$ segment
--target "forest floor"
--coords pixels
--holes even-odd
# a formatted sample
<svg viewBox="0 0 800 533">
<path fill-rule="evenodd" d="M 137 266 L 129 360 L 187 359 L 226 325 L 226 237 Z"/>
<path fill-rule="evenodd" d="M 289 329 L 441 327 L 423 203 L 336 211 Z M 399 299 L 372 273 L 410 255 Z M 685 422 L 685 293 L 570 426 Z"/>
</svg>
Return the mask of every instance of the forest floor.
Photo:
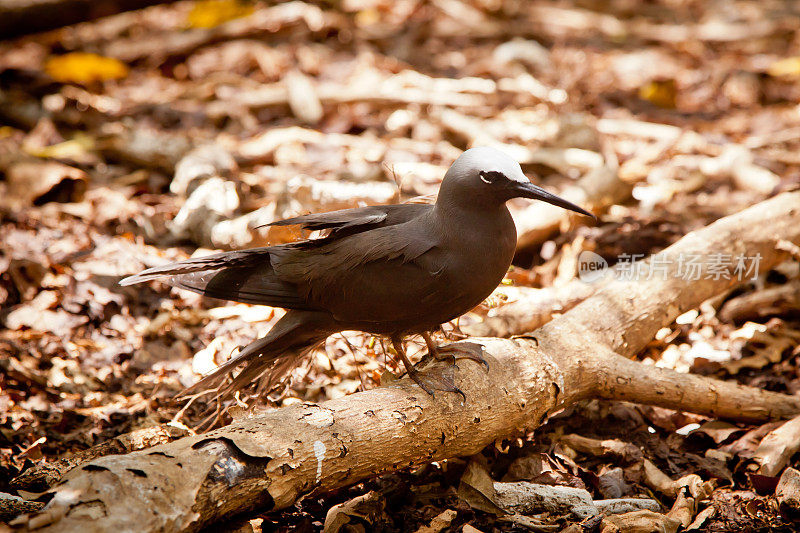
<svg viewBox="0 0 800 533">
<path fill-rule="evenodd" d="M 237 3 L 231 0 L 207 0 L 154 6 L 0 44 L 0 300 L 0 492 L 15 493 L 10 481 L 32 467 L 84 450 L 124 433 L 169 422 L 184 433 L 224 424 L 248 411 L 330 399 L 375 386 L 399 368 L 383 351 L 384 341 L 354 331 L 336 336 L 294 373 L 290 385 L 265 397 L 246 391 L 208 420 L 201 399 L 187 407 L 173 396 L 271 327 L 284 311 L 208 299 L 156 283 L 120 288 L 119 279 L 147 267 L 215 249 L 236 249 L 295 240 L 300 233 L 261 225 L 303 213 L 402 201 L 433 194 L 449 164 L 470 145 L 504 144 L 533 179 L 553 191 L 568 191 L 593 171 L 610 169 L 627 189 L 594 223 L 572 220 L 523 242 L 507 280 L 486 303 L 445 330 L 453 337 L 514 302 L 517 287 L 576 287 L 579 253 L 591 250 L 612 265 L 657 253 L 687 233 L 800 184 L 800 10 L 794 2 L 664 0 L 644 3 L 625 0 L 527 3 L 514 0 L 353 0 L 342 2 Z M 556 531 L 572 523 L 567 516 L 542 515 L 530 520 L 493 515 L 464 495 L 462 477 L 469 464 L 481 464 L 495 481 L 523 480 L 585 488 L 595 499 L 644 496 L 656 499 L 666 514 L 676 499 L 644 483 L 648 463 L 675 479 L 695 473 L 709 490 L 690 513 L 697 531 L 795 531 L 791 516 L 774 495 L 780 473 L 760 474 L 750 461 L 761 439 L 781 424 L 744 425 L 654 407 L 592 401 L 559 413 L 528 437 L 498 442 L 475 457 L 454 459 L 376 478 L 333 494 L 305 499 L 289 510 L 247 517 L 230 531 L 310 531 L 344 513 L 352 531 L 473 531 Z M 681 316 L 637 356 L 650 364 L 792 394 L 800 392 L 800 252 L 767 273 L 751 269 L 736 289 Z M 522 200 L 510 206 L 520 222 L 534 209 Z M 586 521 L 581 532 L 601 527 Z"/>
</svg>

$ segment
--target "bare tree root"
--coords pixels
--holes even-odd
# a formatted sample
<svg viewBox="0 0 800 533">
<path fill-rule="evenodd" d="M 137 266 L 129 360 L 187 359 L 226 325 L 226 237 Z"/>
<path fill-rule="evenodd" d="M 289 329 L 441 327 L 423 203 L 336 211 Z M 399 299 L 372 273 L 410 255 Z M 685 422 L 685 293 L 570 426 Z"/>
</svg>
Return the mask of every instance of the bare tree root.
<svg viewBox="0 0 800 533">
<path fill-rule="evenodd" d="M 738 282 L 714 275 L 710 266 L 716 254 L 760 256 L 760 268 L 768 268 L 787 257 L 776 245 L 779 239 L 800 243 L 800 192 L 782 194 L 688 235 L 664 252 L 669 261 L 667 279 L 617 280 L 603 285 L 594 295 L 525 338 L 483 340 L 490 371 L 471 361 L 458 361 L 457 383 L 468 399 L 462 404 L 460 395 L 439 393 L 433 399 L 406 378 L 385 386 L 327 402 L 282 408 L 200 435 L 124 455 L 101 457 L 71 471 L 49 494 L 50 502 L 42 512 L 19 518 L 16 525 L 49 531 L 84 531 L 89 518 L 95 530 L 138 531 L 194 531 L 239 512 L 286 508 L 305 495 L 329 491 L 383 473 L 450 457 L 474 454 L 495 440 L 537 427 L 554 410 L 587 398 L 600 397 L 650 403 L 735 419 L 762 420 L 789 416 L 800 412 L 800 397 L 782 395 L 646 366 L 624 359 L 642 349 L 659 328 L 669 325 L 678 315 Z M 697 281 L 678 276 L 676 261 L 683 255 L 700 254 L 702 268 Z"/>
<path fill-rule="evenodd" d="M 597 384 L 589 397 L 634 402 L 693 412 L 714 417 L 746 422 L 757 422 L 766 420 L 790 418 L 800 412 L 800 397 L 788 396 L 734 383 L 711 379 L 701 376 L 681 373 L 666 369 L 656 369 L 625 358 L 610 351 L 591 358 L 584 370 Z"/>
</svg>

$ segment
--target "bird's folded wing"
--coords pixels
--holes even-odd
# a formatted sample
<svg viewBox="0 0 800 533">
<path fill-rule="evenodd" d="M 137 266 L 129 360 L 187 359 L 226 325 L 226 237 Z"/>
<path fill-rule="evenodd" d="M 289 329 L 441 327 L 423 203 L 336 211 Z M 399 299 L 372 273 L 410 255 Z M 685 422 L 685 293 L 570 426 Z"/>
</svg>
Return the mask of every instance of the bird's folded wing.
<svg viewBox="0 0 800 533">
<path fill-rule="evenodd" d="M 318 280 L 334 284 L 339 277 L 358 277 L 360 268 L 367 263 L 396 261 L 410 262 L 435 246 L 435 241 L 426 234 L 416 231 L 407 224 L 392 225 L 350 235 L 345 238 L 325 241 L 319 239 L 319 244 L 312 248 L 297 246 L 276 247 L 272 262 L 275 271 L 281 278 L 300 285 Z"/>
<path fill-rule="evenodd" d="M 309 229 L 331 229 L 329 237 L 284 245 L 221 253 L 151 268 L 121 281 L 122 286 L 158 279 L 170 285 L 220 299 L 303 310 L 326 310 L 328 298 L 314 298 L 316 294 L 333 294 L 346 281 L 358 280 L 363 265 L 371 263 L 408 263 L 430 250 L 434 243 L 427 234 L 405 224 L 430 210 L 433 206 L 400 204 L 352 209 L 294 218 L 275 223 L 281 225 L 300 224 Z M 386 274 L 393 279 L 391 268 Z"/>
<path fill-rule="evenodd" d="M 408 293 L 410 287 L 425 284 L 434 275 L 414 262 L 436 246 L 436 241 L 428 235 L 404 224 L 374 229 L 332 241 L 310 250 L 283 248 L 273 256 L 272 264 L 276 273 L 280 278 L 293 283 L 309 302 L 331 312 L 340 307 L 357 307 L 364 298 L 385 293 L 388 287 L 393 291 Z M 388 300 L 395 300 L 388 292 L 385 296 Z"/>
<path fill-rule="evenodd" d="M 342 229 L 357 226 L 368 226 L 377 224 L 382 222 L 387 219 L 387 214 L 386 210 L 379 206 L 371 206 L 362 208 L 341 210 L 324 213 L 316 213 L 304 215 L 283 220 L 272 222 L 269 226 L 278 226 L 299 225 L 304 229 L 309 230 Z"/>
<path fill-rule="evenodd" d="M 372 206 L 334 211 L 325 213 L 317 213 L 300 216 L 271 223 L 276 226 L 299 225 L 306 230 L 329 230 L 328 240 L 331 240 L 375 229 L 404 223 L 424 214 L 432 209 L 432 205 L 412 204 L 392 204 L 380 206 Z"/>
</svg>

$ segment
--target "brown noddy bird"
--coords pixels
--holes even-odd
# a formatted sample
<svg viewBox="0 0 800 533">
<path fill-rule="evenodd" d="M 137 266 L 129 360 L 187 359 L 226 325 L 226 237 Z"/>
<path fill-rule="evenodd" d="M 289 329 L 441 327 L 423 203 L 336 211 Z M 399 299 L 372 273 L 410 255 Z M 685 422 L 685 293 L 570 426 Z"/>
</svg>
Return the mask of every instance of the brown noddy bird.
<svg viewBox="0 0 800 533">
<path fill-rule="evenodd" d="M 431 395 L 436 390 L 460 392 L 449 376 L 417 371 L 405 355 L 402 339 L 405 335 L 422 334 L 432 357 L 466 357 L 485 363 L 480 344 L 460 343 L 436 348 L 429 333 L 480 304 L 498 286 L 512 263 L 517 241 L 516 228 L 505 202 L 516 197 L 536 199 L 593 217 L 591 213 L 529 182 L 516 161 L 495 148 L 477 147 L 465 151 L 445 173 L 435 204 L 403 204 L 363 207 L 296 217 L 272 223 L 279 226 L 298 225 L 307 230 L 325 230 L 326 236 L 294 243 L 215 254 L 151 268 L 122 280 L 121 286 L 159 279 L 171 285 L 215 298 L 285 308 L 289 310 L 265 336 L 246 346 L 241 352 L 190 388 L 187 392 L 220 387 L 219 395 L 229 395 L 266 373 L 271 386 L 328 336 L 347 329 L 389 336 L 410 377 Z M 241 364 L 243 370 L 223 387 L 226 376 Z"/>
</svg>

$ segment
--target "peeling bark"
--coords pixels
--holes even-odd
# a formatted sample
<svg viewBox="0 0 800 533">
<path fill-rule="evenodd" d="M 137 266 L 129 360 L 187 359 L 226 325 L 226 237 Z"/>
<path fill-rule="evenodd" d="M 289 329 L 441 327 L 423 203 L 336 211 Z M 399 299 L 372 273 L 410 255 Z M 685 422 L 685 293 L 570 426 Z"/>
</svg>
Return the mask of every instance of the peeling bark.
<svg viewBox="0 0 800 533">
<path fill-rule="evenodd" d="M 641 350 L 659 328 L 669 325 L 677 316 L 736 283 L 736 279 L 706 279 L 706 262 L 697 282 L 677 277 L 673 260 L 667 280 L 613 281 L 602 286 L 594 295 L 530 335 L 513 339 L 482 339 L 490 367 L 488 371 L 473 361 L 458 361 L 457 383 L 467 396 L 465 404 L 457 394 L 427 395 L 406 378 L 382 387 L 330 401 L 278 409 L 199 436 L 193 436 L 126 455 L 102 457 L 69 472 L 50 494 L 52 499 L 42 513 L 20 518 L 17 523 L 30 529 L 65 532 L 86 530 L 86 518 L 93 517 L 96 529 L 151 531 L 196 531 L 226 516 L 253 509 L 283 509 L 305 495 L 333 490 L 379 474 L 450 457 L 475 454 L 492 441 L 538 427 L 551 411 L 589 397 L 625 399 L 742 420 L 761 420 L 786 417 L 800 412 L 800 397 L 782 395 L 642 365 L 623 358 Z M 800 192 L 785 193 L 688 235 L 664 252 L 674 260 L 682 254 L 760 254 L 762 270 L 787 257 L 776 245 L 779 239 L 800 243 Z"/>
<path fill-rule="evenodd" d="M 187 435 L 190 431 L 168 424 L 161 425 L 144 428 L 120 435 L 86 450 L 80 451 L 51 463 L 45 463 L 29 469 L 11 481 L 10 488 L 42 493 L 62 478 L 66 472 L 90 460 L 107 455 L 128 453 L 168 442 Z"/>
</svg>

